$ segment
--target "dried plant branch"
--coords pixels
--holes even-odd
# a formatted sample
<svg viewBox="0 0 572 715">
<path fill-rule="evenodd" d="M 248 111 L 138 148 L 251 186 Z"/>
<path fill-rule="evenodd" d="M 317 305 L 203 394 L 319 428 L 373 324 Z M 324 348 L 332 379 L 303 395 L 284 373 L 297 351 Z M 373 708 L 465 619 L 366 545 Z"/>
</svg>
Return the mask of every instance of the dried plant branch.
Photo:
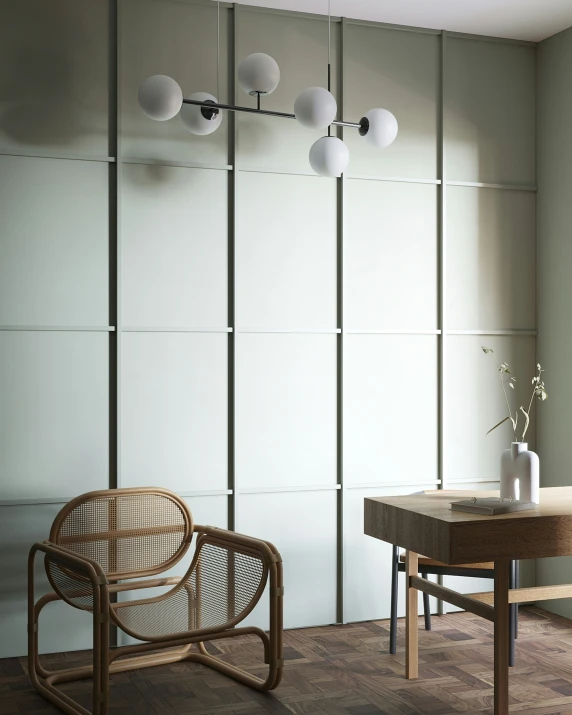
<svg viewBox="0 0 572 715">
<path fill-rule="evenodd" d="M 498 363 L 494 357 L 496 364 L 508 412 L 508 416 L 499 422 L 486 433 L 487 435 L 510 419 L 513 429 L 515 441 L 519 442 L 516 430 L 518 422 L 519 411 L 515 408 L 514 418 L 506 388 L 507 383 L 514 392 L 515 386 L 516 378 L 512 376 L 508 363 Z M 532 379 L 533 390 L 527 411 L 522 405 L 518 408 L 524 416 L 525 421 L 521 440 L 523 443 L 530 423 L 530 415 L 535 395 L 539 399 L 543 401 L 548 397 L 542 377 L 544 371 L 539 362 L 537 365 L 537 373 Z M 482 347 L 482 351 L 486 354 L 494 355 L 494 351 L 490 348 Z M 506 374 L 511 376 L 505 379 Z"/>
<path fill-rule="evenodd" d="M 543 401 L 547 398 L 547 394 L 544 383 L 542 379 L 542 372 L 544 372 L 539 362 L 537 365 L 537 375 L 532 378 L 533 389 L 529 403 L 528 410 L 524 410 L 523 406 L 519 407 L 526 418 L 525 426 L 523 431 L 522 440 L 524 442 L 525 437 L 530 421 L 530 415 L 533 404 L 534 396 Z"/>
<path fill-rule="evenodd" d="M 508 419 L 510 419 L 515 437 L 515 441 L 517 441 L 516 430 L 518 418 L 518 412 L 515 408 L 515 416 L 513 417 L 508 395 L 506 391 L 506 382 L 514 382 L 514 378 L 510 378 L 507 380 L 503 380 L 503 375 L 511 375 L 510 366 L 506 363 L 498 363 L 494 357 L 496 363 L 499 375 L 499 379 L 501 384 L 508 412 Z M 494 355 L 494 351 L 490 348 L 482 347 L 483 352 L 486 354 Z M 488 434 L 506 421 L 507 420 L 502 420 L 486 434 Z"/>
</svg>

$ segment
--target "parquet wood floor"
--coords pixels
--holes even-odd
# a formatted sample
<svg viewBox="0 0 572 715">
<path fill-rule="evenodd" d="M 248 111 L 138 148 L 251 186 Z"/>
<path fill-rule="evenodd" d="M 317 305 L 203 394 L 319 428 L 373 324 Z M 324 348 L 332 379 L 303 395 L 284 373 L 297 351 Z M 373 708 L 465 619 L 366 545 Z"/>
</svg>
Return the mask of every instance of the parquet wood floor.
<svg viewBox="0 0 572 715">
<path fill-rule="evenodd" d="M 433 631 L 428 633 L 420 629 L 420 680 L 404 681 L 404 622 L 400 620 L 397 656 L 388 655 L 389 623 L 384 621 L 286 631 L 285 637 L 285 674 L 279 689 L 268 695 L 258 693 L 198 664 L 174 664 L 114 675 L 112 679 L 110 712 L 117 715 L 251 715 L 270 713 L 280 715 L 435 715 L 492 713 L 493 656 L 491 624 L 467 612 L 433 618 Z M 521 609 L 516 666 L 510 672 L 510 714 L 544 715 L 572 714 L 572 622 L 535 608 Z M 23 713 L 46 715 L 60 712 L 32 691 L 27 678 L 25 657 L 0 660 L 0 715 L 19 715 Z M 260 646 L 249 637 L 208 645 L 211 651 L 221 653 L 230 661 L 259 674 Z M 85 664 L 90 660 L 88 651 L 44 656 L 47 667 L 54 668 Z M 88 708 L 90 704 L 90 682 L 83 681 L 64 686 L 67 692 Z"/>
</svg>

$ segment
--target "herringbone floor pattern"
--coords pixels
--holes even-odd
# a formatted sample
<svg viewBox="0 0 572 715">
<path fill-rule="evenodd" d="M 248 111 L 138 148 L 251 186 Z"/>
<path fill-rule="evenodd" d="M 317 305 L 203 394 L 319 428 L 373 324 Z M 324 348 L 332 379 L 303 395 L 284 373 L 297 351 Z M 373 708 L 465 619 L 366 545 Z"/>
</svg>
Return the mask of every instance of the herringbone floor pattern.
<svg viewBox="0 0 572 715">
<path fill-rule="evenodd" d="M 432 715 L 492 713 L 492 625 L 468 612 L 433 618 L 433 632 L 420 631 L 420 680 L 404 681 L 403 620 L 400 624 L 399 650 L 396 656 L 388 655 L 388 621 L 383 621 L 287 631 L 285 635 L 285 674 L 281 686 L 271 694 L 263 695 L 197 664 L 174 664 L 114 675 L 112 679 L 110 711 L 116 715 L 254 715 L 261 713 L 337 715 Z M 510 673 L 510 712 L 543 715 L 572 712 L 572 622 L 535 608 L 521 610 L 519 638 L 517 644 L 517 664 Z M 30 713 L 45 715 L 59 712 L 31 690 L 26 673 L 26 659 L 0 660 L 0 715 Z M 246 638 L 220 642 L 208 649 L 223 654 L 227 660 L 259 674 L 260 647 L 254 640 Z M 88 663 L 89 652 L 45 656 L 46 667 L 55 668 Z M 67 692 L 86 707 L 90 705 L 90 683 L 85 681 L 64 686 Z"/>
</svg>

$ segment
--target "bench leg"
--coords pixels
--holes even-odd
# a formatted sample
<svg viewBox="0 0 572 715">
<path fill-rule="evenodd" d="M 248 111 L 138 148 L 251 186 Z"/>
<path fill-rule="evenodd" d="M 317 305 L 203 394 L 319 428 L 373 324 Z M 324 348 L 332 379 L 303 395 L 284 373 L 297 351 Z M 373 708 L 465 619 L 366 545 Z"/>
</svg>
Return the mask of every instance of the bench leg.
<svg viewBox="0 0 572 715">
<path fill-rule="evenodd" d="M 423 592 L 424 621 L 426 631 L 431 631 L 431 622 L 430 599 L 429 594 Z M 428 580 L 428 574 L 423 573 L 421 578 Z"/>
<path fill-rule="evenodd" d="M 418 554 L 408 550 L 406 553 L 406 565 L 405 569 L 406 581 L 406 679 L 416 679 L 418 675 L 418 591 L 410 585 L 410 576 L 418 576 Z"/>
<path fill-rule="evenodd" d="M 509 625 L 510 621 L 508 597 L 511 566 L 509 560 L 505 559 L 495 562 L 494 593 L 494 715 L 508 715 L 509 701 Z"/>
<path fill-rule="evenodd" d="M 396 654 L 397 630 L 397 613 L 398 591 L 398 577 L 399 555 L 398 548 L 395 544 L 392 548 L 391 590 L 390 630 L 390 654 Z"/>
</svg>

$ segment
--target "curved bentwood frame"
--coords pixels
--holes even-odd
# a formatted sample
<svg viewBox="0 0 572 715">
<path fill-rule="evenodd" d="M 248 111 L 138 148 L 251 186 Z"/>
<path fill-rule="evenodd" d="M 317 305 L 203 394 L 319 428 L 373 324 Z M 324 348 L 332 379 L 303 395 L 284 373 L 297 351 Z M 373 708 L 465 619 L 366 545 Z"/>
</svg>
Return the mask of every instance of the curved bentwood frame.
<svg viewBox="0 0 572 715">
<path fill-rule="evenodd" d="M 271 543 L 215 527 L 193 525 L 191 514 L 185 502 L 170 491 L 157 488 L 137 488 L 98 491 L 83 495 L 69 502 L 56 517 L 48 541 L 34 544 L 30 552 L 28 563 L 28 662 L 30 679 L 38 692 L 64 712 L 73 715 L 107 715 L 109 708 L 109 674 L 182 661 L 199 662 L 260 691 L 269 691 L 279 686 L 283 669 L 283 580 L 281 555 Z M 146 495 L 158 495 L 177 503 L 184 517 L 184 544 L 172 557 L 157 567 L 128 572 L 106 572 L 98 562 L 57 543 L 61 525 L 73 509 L 83 502 L 125 495 Z M 167 594 L 135 601 L 144 604 L 162 600 L 182 588 L 193 591 L 187 580 L 193 572 L 200 581 L 200 548 L 207 543 L 233 554 L 242 554 L 260 559 L 263 567 L 259 586 L 245 609 L 225 622 L 223 626 L 191 629 L 162 636 L 147 637 L 128 628 L 121 621 L 118 611 L 130 602 L 112 603 L 110 597 L 117 593 L 172 585 Z M 82 579 L 84 591 L 89 582 L 93 601 L 92 611 L 93 625 L 93 665 L 62 670 L 50 671 L 41 665 L 38 650 L 38 627 L 40 613 L 47 604 L 59 600 L 70 602 L 50 577 L 54 591 L 43 596 L 36 602 L 34 594 L 34 574 L 35 558 L 38 551 L 63 570 Z M 258 636 L 263 641 L 264 663 L 268 665 L 268 676 L 264 679 L 224 662 L 207 652 L 204 642 L 249 634 Z M 91 713 L 58 688 L 58 684 L 93 677 L 93 708 Z M 268 633 L 257 627 L 235 627 L 251 613 L 269 583 L 270 621 Z M 138 578 L 164 572 L 183 557 L 190 545 L 193 533 L 197 534 L 196 550 L 191 565 L 183 577 L 167 577 L 120 583 L 128 578 Z M 140 644 L 118 647 L 110 651 L 110 626 L 114 624 L 133 637 L 146 641 Z M 234 602 L 234 579 L 231 572 L 227 581 L 229 605 Z M 105 539 L 106 533 L 97 531 L 97 540 Z M 137 529 L 137 535 L 144 534 L 145 529 Z"/>
</svg>

